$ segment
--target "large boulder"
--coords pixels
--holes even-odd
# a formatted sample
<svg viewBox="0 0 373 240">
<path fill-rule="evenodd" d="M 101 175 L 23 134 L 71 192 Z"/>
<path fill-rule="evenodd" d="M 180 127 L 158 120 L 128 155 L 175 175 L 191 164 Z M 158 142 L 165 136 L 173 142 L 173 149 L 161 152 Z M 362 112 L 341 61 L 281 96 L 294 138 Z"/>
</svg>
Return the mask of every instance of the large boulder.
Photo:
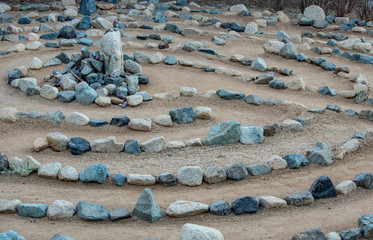
<svg viewBox="0 0 373 240">
<path fill-rule="evenodd" d="M 81 182 L 86 183 L 92 182 L 96 182 L 102 184 L 103 184 L 110 175 L 110 173 L 107 167 L 103 164 L 94 164 L 92 165 L 86 169 L 80 172 L 79 178 Z"/>
<path fill-rule="evenodd" d="M 225 145 L 235 143 L 239 141 L 240 140 L 241 132 L 240 123 L 236 121 L 229 121 L 227 122 L 219 123 L 213 126 L 209 131 L 204 141 L 204 145 L 208 146 L 213 145 Z"/>
<path fill-rule="evenodd" d="M 159 206 L 156 204 L 151 191 L 149 188 L 145 188 L 139 198 L 132 212 L 132 215 L 137 217 L 140 219 L 151 223 L 156 221 L 162 218 L 163 216 L 162 212 Z"/>
<path fill-rule="evenodd" d="M 324 10 L 320 7 L 316 5 L 312 5 L 306 8 L 305 8 L 304 12 L 304 16 L 307 18 L 314 20 L 316 22 L 320 21 L 325 20 L 325 14 Z"/>
<path fill-rule="evenodd" d="M 188 224 L 183 225 L 180 235 L 180 240 L 190 240 L 194 239 L 203 240 L 224 240 L 224 238 L 220 231 L 217 230 L 212 228 L 193 224 L 186 223 Z"/>
<path fill-rule="evenodd" d="M 122 45 L 121 36 L 119 31 L 113 31 L 106 33 L 102 38 L 101 43 L 102 41 L 102 52 L 101 52 L 104 59 L 105 68 L 105 72 L 106 74 L 110 74 L 115 70 L 117 70 L 122 71 L 123 67 L 123 62 Z"/>
</svg>

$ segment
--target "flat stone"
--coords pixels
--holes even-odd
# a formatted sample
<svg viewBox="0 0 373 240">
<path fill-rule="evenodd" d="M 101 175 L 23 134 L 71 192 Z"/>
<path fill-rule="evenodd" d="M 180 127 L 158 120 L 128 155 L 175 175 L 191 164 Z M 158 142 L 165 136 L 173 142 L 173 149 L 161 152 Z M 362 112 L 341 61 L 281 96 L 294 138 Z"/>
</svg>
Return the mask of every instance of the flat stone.
<svg viewBox="0 0 373 240">
<path fill-rule="evenodd" d="M 219 240 L 223 240 L 224 238 L 220 231 L 217 230 L 213 228 L 198 225 L 192 224 L 186 223 L 188 224 L 183 225 L 182 229 L 180 233 L 180 240 L 197 239 L 203 240 L 208 239 Z"/>
<path fill-rule="evenodd" d="M 271 172 L 271 168 L 268 164 L 264 163 L 254 163 L 256 164 L 252 164 L 246 167 L 249 173 L 253 176 L 257 176 L 267 174 Z"/>
<path fill-rule="evenodd" d="M 152 130 L 151 129 L 152 121 L 150 119 L 146 118 L 132 118 L 128 124 L 128 127 L 133 130 L 148 132 Z"/>
<path fill-rule="evenodd" d="M 236 121 L 231 121 L 227 122 L 219 123 L 213 126 L 209 131 L 204 141 L 204 145 L 208 146 L 215 145 L 225 145 L 234 143 L 238 142 L 240 137 L 241 133 L 240 123 Z"/>
<path fill-rule="evenodd" d="M 220 89 L 216 91 L 217 95 L 222 98 L 228 100 L 244 99 L 245 98 L 245 94 L 243 93 L 235 92 L 224 89 Z"/>
<path fill-rule="evenodd" d="M 115 208 L 117 209 L 110 210 L 109 213 L 109 217 L 111 221 L 118 221 L 116 220 L 131 218 L 131 214 L 127 209 L 123 208 Z"/>
<path fill-rule="evenodd" d="M 296 234 L 290 238 L 294 240 L 311 239 L 316 239 L 320 240 L 322 239 L 326 239 L 324 234 L 320 228 L 314 228 L 298 234 Z"/>
<path fill-rule="evenodd" d="M 28 204 L 24 204 L 20 203 L 22 204 L 17 205 L 17 210 L 18 214 L 22 217 L 33 218 L 41 218 L 45 216 L 47 212 L 48 206 L 44 204 L 34 204 L 30 203 Z"/>
<path fill-rule="evenodd" d="M 201 203 L 179 200 L 170 205 L 167 209 L 166 212 L 167 216 L 174 217 L 184 217 L 197 215 L 203 213 L 208 212 L 209 208 L 209 205 Z"/>
<path fill-rule="evenodd" d="M 127 116 L 123 115 L 119 116 L 117 116 L 112 118 L 110 122 L 110 125 L 115 125 L 121 127 L 127 125 L 130 121 L 130 120 Z"/>
<path fill-rule="evenodd" d="M 301 123 L 295 120 L 287 119 L 282 123 L 283 128 L 289 131 L 292 131 L 299 132 L 303 131 L 303 127 Z"/>
</svg>

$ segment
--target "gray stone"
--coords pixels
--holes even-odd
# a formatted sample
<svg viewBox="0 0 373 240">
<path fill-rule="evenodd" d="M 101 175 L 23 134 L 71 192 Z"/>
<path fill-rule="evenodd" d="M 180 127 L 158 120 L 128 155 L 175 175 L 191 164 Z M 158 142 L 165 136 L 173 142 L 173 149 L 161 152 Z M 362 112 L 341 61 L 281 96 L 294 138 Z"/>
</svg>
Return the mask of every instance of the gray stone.
<svg viewBox="0 0 373 240">
<path fill-rule="evenodd" d="M 78 181 L 79 179 L 79 175 L 77 171 L 74 167 L 68 166 L 65 167 L 61 169 L 60 170 L 58 174 L 58 179 L 62 181 L 68 181 L 66 182 L 74 181 Z"/>
<path fill-rule="evenodd" d="M 259 210 L 259 204 L 260 202 L 258 198 L 249 196 L 244 196 L 246 197 L 239 198 L 237 199 L 231 204 L 233 213 L 237 215 L 240 215 L 246 213 L 252 214 L 258 212 Z"/>
<path fill-rule="evenodd" d="M 72 238 L 64 235 L 56 234 L 54 235 L 53 236 L 51 239 L 48 240 L 77 240 L 74 238 Z"/>
<path fill-rule="evenodd" d="M 326 238 L 324 234 L 320 228 L 314 228 L 298 234 L 296 234 L 290 239 L 295 240 L 315 240 L 326 240 Z"/>
<path fill-rule="evenodd" d="M 119 31 L 112 31 L 107 33 L 106 33 L 101 40 L 102 44 L 102 55 L 104 59 L 105 68 L 105 72 L 106 74 L 110 74 L 115 70 L 119 70 L 120 72 L 123 68 L 122 47 L 121 37 Z"/>
<path fill-rule="evenodd" d="M 131 218 L 131 214 L 127 209 L 123 208 L 115 208 L 117 209 L 110 210 L 109 213 L 109 217 L 111 221 L 114 221 L 122 219 Z"/>
<path fill-rule="evenodd" d="M 253 176 L 257 176 L 267 174 L 271 172 L 271 168 L 268 164 L 264 163 L 254 163 L 256 164 L 252 164 L 246 167 L 249 173 Z"/>
<path fill-rule="evenodd" d="M 203 213 L 208 212 L 209 208 L 209 205 L 197 202 L 192 202 L 188 201 L 178 200 L 170 205 L 166 210 L 166 214 L 171 217 L 184 217 L 196 215 Z"/>
<path fill-rule="evenodd" d="M 269 73 L 265 73 L 260 75 L 256 77 L 254 83 L 257 84 L 269 84 L 274 78 L 274 72 L 267 72 Z"/>
<path fill-rule="evenodd" d="M 237 180 L 241 180 L 247 177 L 248 176 L 248 172 L 246 167 L 244 163 L 243 162 L 239 162 L 237 163 L 236 163 L 227 168 L 226 169 L 227 179 Z"/>
<path fill-rule="evenodd" d="M 47 212 L 48 206 L 44 204 L 34 204 L 30 203 L 28 204 L 21 204 L 17 205 L 17 210 L 18 214 L 22 217 L 33 218 L 40 218 L 45 217 Z"/>
<path fill-rule="evenodd" d="M 263 136 L 264 131 L 262 127 L 256 126 L 243 125 L 242 127 L 241 125 L 241 131 L 240 142 L 243 144 L 258 144 L 262 143 L 264 139 Z"/>
<path fill-rule="evenodd" d="M 143 174 L 145 175 L 137 174 L 128 174 L 127 180 L 128 184 L 134 185 L 145 186 L 153 185 L 156 183 L 156 179 L 154 176 L 150 175 Z"/>
<path fill-rule="evenodd" d="M 175 109 L 170 110 L 169 114 L 171 117 L 172 121 L 173 121 L 179 124 L 185 124 L 194 122 L 196 118 L 193 108 L 193 107 L 189 106 L 191 107 L 187 107 Z"/>
<path fill-rule="evenodd" d="M 309 149 L 308 150 L 306 156 L 309 160 L 310 161 L 318 164 L 324 166 L 328 166 L 332 164 L 334 159 L 334 154 L 330 151 L 329 151 L 327 146 L 325 143 L 321 142 L 317 142 L 316 145 L 313 146 Z"/>
<path fill-rule="evenodd" d="M 154 138 L 142 143 L 141 146 L 141 150 L 145 152 L 160 152 L 166 149 L 167 149 L 167 144 L 164 137 L 162 136 L 160 137 L 158 137 Z"/>
<path fill-rule="evenodd" d="M 265 101 L 263 100 L 265 99 L 260 96 L 253 94 L 249 95 L 247 95 L 247 96 L 244 100 L 245 102 L 249 104 L 253 104 L 258 106 L 262 103 L 261 102 Z"/>
<path fill-rule="evenodd" d="M 52 163 L 49 163 L 41 166 L 38 170 L 38 176 L 42 178 L 58 179 L 57 178 L 58 174 L 62 167 L 62 166 L 60 163 L 56 162 Z"/>
<path fill-rule="evenodd" d="M 251 69 L 258 71 L 263 71 L 261 72 L 267 71 L 268 68 L 266 62 L 265 63 L 264 59 L 258 57 L 254 59 L 251 64 Z"/>
<path fill-rule="evenodd" d="M 119 152 L 123 151 L 124 145 L 125 144 L 116 142 L 115 137 L 111 136 L 104 139 L 97 139 L 93 141 L 91 147 L 93 152 L 109 153 L 112 152 Z"/>
<path fill-rule="evenodd" d="M 180 168 L 177 174 L 177 180 L 180 184 L 188 186 L 198 186 L 202 184 L 203 174 L 203 172 L 201 168 L 197 166 L 188 166 Z"/>
<path fill-rule="evenodd" d="M 223 200 L 221 200 L 216 202 L 215 202 L 210 205 L 210 210 L 209 208 L 210 213 L 221 216 L 223 216 L 231 214 L 232 212 L 231 208 L 228 202 Z"/>
<path fill-rule="evenodd" d="M 151 191 L 149 188 L 145 188 L 139 198 L 132 212 L 132 215 L 137 217 L 142 220 L 152 223 L 162 218 L 163 216 L 162 212 L 158 205 L 156 204 Z"/>
<path fill-rule="evenodd" d="M 373 214 L 368 214 L 361 216 L 358 221 L 358 225 L 361 230 L 361 232 L 364 238 L 369 238 L 373 237 Z"/>
<path fill-rule="evenodd" d="M 325 20 L 325 15 L 324 10 L 320 7 L 316 5 L 312 5 L 306 8 L 305 8 L 304 12 L 304 16 L 307 18 L 311 19 L 315 21 L 318 21 Z"/>
<path fill-rule="evenodd" d="M 285 44 L 285 46 L 280 49 L 280 56 L 282 56 L 288 59 L 296 59 L 297 51 L 296 47 L 295 47 L 294 43 L 290 42 L 289 42 Z"/>
<path fill-rule="evenodd" d="M 204 182 L 211 184 L 214 184 L 223 182 L 227 179 L 227 175 L 224 169 L 219 166 L 208 166 L 203 175 L 203 178 Z"/>
<path fill-rule="evenodd" d="M 127 84 L 127 87 L 129 95 L 133 95 L 137 93 L 139 89 L 139 80 L 138 76 L 134 75 L 130 76 L 127 76 L 125 80 Z"/>
<path fill-rule="evenodd" d="M 186 223 L 188 224 L 183 225 L 182 229 L 180 233 L 180 240 L 189 240 L 193 239 L 204 240 L 224 240 L 224 238 L 220 231 L 217 230 L 212 228 L 193 224 Z"/>
<path fill-rule="evenodd" d="M 353 183 L 354 181 L 358 187 L 359 186 L 363 187 L 367 189 L 373 189 L 373 174 L 369 173 L 360 173 L 353 179 Z"/>
<path fill-rule="evenodd" d="M 109 218 L 109 211 L 104 207 L 98 204 L 96 204 L 84 201 L 81 201 L 77 204 L 76 209 L 76 213 L 78 217 L 84 220 L 93 221 L 100 221 L 105 220 Z"/>
<path fill-rule="evenodd" d="M 352 228 L 350 229 L 349 229 L 345 231 L 340 232 L 339 235 L 340 235 L 342 240 L 351 240 L 360 239 L 361 235 L 362 237 L 361 230 L 360 228 Z"/>
<path fill-rule="evenodd" d="M 108 168 L 103 164 L 94 164 L 80 172 L 79 177 L 80 181 L 84 183 L 96 182 L 100 184 L 102 184 L 106 181 L 107 177 L 110 177 L 110 173 Z"/>
<path fill-rule="evenodd" d="M 245 94 L 243 93 L 235 92 L 224 89 L 220 89 L 216 91 L 217 95 L 222 98 L 228 100 L 243 99 L 245 98 Z"/>
<path fill-rule="evenodd" d="M 55 133 L 49 133 L 47 136 L 47 140 L 50 147 L 55 151 L 64 151 L 68 149 L 69 143 L 69 139 L 64 135 L 58 132 L 53 132 Z"/>
<path fill-rule="evenodd" d="M 299 192 L 295 192 L 284 197 L 284 199 L 288 204 L 298 206 L 303 206 L 308 205 L 314 202 L 314 199 L 311 192 L 307 191 L 297 191 Z"/>
<path fill-rule="evenodd" d="M 77 102 L 83 105 L 89 105 L 93 103 L 98 96 L 97 97 L 97 92 L 92 88 L 88 86 L 83 84 L 84 85 L 79 85 L 76 89 L 76 93 L 75 97 Z"/>
<path fill-rule="evenodd" d="M 209 131 L 204 141 L 204 145 L 208 146 L 215 145 L 225 145 L 235 143 L 239 141 L 241 133 L 240 123 L 236 121 L 229 121 L 227 122 L 219 123 L 213 126 Z"/>
</svg>

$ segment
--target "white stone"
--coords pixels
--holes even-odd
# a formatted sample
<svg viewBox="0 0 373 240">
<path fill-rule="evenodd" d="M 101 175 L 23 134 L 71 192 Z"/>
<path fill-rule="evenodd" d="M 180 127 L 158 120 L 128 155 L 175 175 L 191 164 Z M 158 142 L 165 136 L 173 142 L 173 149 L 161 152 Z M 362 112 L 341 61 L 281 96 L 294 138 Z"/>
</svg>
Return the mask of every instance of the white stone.
<svg viewBox="0 0 373 240">
<path fill-rule="evenodd" d="M 132 118 L 128 124 L 128 127 L 133 130 L 148 132 L 151 131 L 152 121 L 148 118 Z"/>
<path fill-rule="evenodd" d="M 77 171 L 74 167 L 68 166 L 66 166 L 60 170 L 58 174 L 58 178 L 59 180 L 68 182 L 73 181 L 78 181 L 79 179 L 79 175 Z"/>
<path fill-rule="evenodd" d="M 48 218 L 53 219 L 51 220 L 62 219 L 70 218 L 74 215 L 75 211 L 75 206 L 71 203 L 67 201 L 61 200 L 56 200 L 48 207 L 47 214 Z"/>
<path fill-rule="evenodd" d="M 81 113 L 77 112 L 72 112 L 66 119 L 66 121 L 71 124 L 82 126 L 89 124 L 90 119 L 85 115 Z"/>
<path fill-rule="evenodd" d="M 45 149 L 49 147 L 49 145 L 48 141 L 46 137 L 39 137 L 34 140 L 33 146 L 33 150 L 36 152 L 38 152 Z"/>
<path fill-rule="evenodd" d="M 43 66 L 44 62 L 36 57 L 33 57 L 31 61 L 30 61 L 28 65 L 30 69 L 35 70 L 41 69 Z"/>
<path fill-rule="evenodd" d="M 195 108 L 195 114 L 197 118 L 202 119 L 211 119 L 211 109 L 212 108 L 199 106 Z"/>
<path fill-rule="evenodd" d="M 209 90 L 204 93 L 200 95 L 203 97 L 206 98 L 212 98 L 212 97 L 217 95 L 216 92 L 216 90 Z"/>
<path fill-rule="evenodd" d="M 91 22 L 93 23 L 91 23 L 94 28 L 102 29 L 107 30 L 112 30 L 113 28 L 113 24 L 109 21 L 104 18 L 100 17 L 98 17 L 93 21 Z"/>
<path fill-rule="evenodd" d="M 16 213 L 17 209 L 16 208 L 20 203 L 21 205 L 21 201 L 17 199 L 13 200 L 0 199 L 0 213 L 5 214 L 11 214 Z M 1 8 L 1 4 L 0 2 L 0 6 Z"/>
<path fill-rule="evenodd" d="M 132 185 L 136 185 L 145 186 L 153 185 L 156 183 L 156 179 L 154 176 L 150 175 L 131 174 L 128 174 L 127 179 L 127 183 Z"/>
<path fill-rule="evenodd" d="M 50 85 L 49 84 L 45 84 L 41 89 L 40 92 L 40 96 L 44 98 L 49 100 L 53 100 L 57 98 L 59 92 L 57 88 Z"/>
<path fill-rule="evenodd" d="M 256 19 L 259 19 L 263 17 L 263 16 L 262 12 L 258 11 L 254 11 L 256 12 L 252 12 L 251 15 L 253 17 Z"/>
<path fill-rule="evenodd" d="M 23 52 L 25 49 L 25 45 L 22 43 L 18 43 L 20 44 L 17 44 L 9 49 L 10 51 L 15 52 Z"/>
<path fill-rule="evenodd" d="M 244 32 L 250 34 L 256 34 L 254 33 L 258 32 L 258 30 L 257 25 L 252 23 L 248 23 L 245 27 L 245 28 Z"/>
<path fill-rule="evenodd" d="M 284 46 L 285 46 L 285 43 L 281 42 L 277 40 L 270 40 L 266 42 L 263 47 L 265 52 L 270 53 L 274 53 L 278 54 L 280 53 L 280 49 Z"/>
<path fill-rule="evenodd" d="M 164 137 L 162 136 L 161 136 L 149 140 L 145 142 L 141 143 L 141 147 L 142 151 L 147 152 L 160 152 L 167 149 L 167 145 Z"/>
<path fill-rule="evenodd" d="M 232 12 L 239 13 L 243 11 L 247 11 L 248 10 L 246 6 L 243 4 L 236 4 L 238 5 L 234 5 L 229 8 L 230 11 Z"/>
<path fill-rule="evenodd" d="M 39 40 L 39 36 L 35 33 L 29 33 L 27 37 L 29 41 L 35 41 Z"/>
<path fill-rule="evenodd" d="M 86 35 L 87 33 L 87 37 L 92 38 L 98 38 L 104 36 L 104 32 L 100 30 L 96 29 L 89 29 L 91 30 L 87 30 Z"/>
<path fill-rule="evenodd" d="M 285 160 L 280 157 L 276 155 L 274 155 L 268 159 L 266 163 L 270 166 L 272 170 L 278 170 L 285 169 L 287 168 L 287 164 L 286 160 Z"/>
<path fill-rule="evenodd" d="M 298 90 L 305 90 L 306 88 L 306 86 L 304 82 L 302 77 L 299 75 L 294 77 L 286 84 L 286 85 L 288 89 L 297 91 Z"/>
<path fill-rule="evenodd" d="M 186 223 L 188 224 L 183 225 L 180 235 L 180 240 L 190 240 L 194 239 L 203 240 L 224 240 L 224 238 L 221 232 L 213 228 L 198 225 L 192 224 Z"/>
<path fill-rule="evenodd" d="M 114 152 L 119 152 L 123 151 L 124 147 L 124 143 L 117 143 L 115 137 L 111 136 L 103 139 L 97 139 L 92 142 L 92 151 L 95 152 L 107 153 Z"/>
<path fill-rule="evenodd" d="M 38 50 L 41 46 L 42 45 L 41 42 L 37 41 L 32 41 L 34 42 L 31 42 L 25 45 L 25 49 L 28 50 Z"/>
<path fill-rule="evenodd" d="M 172 217 L 184 217 L 191 216 L 207 212 L 209 209 L 209 205 L 197 202 L 186 201 L 182 200 L 178 200 L 170 205 L 167 209 L 166 211 L 166 215 Z"/>
<path fill-rule="evenodd" d="M 0 13 L 3 13 L 11 10 L 11 8 L 8 4 L 1 2 L 0 3 Z"/>
<path fill-rule="evenodd" d="M 185 144 L 187 147 L 201 147 L 202 145 L 202 143 L 201 138 L 196 138 L 188 140 Z"/>
<path fill-rule="evenodd" d="M 173 96 L 169 93 L 157 93 L 153 95 L 153 98 L 156 100 L 164 100 L 172 97 Z"/>
<path fill-rule="evenodd" d="M 287 202 L 284 200 L 280 198 L 272 196 L 262 196 L 258 199 L 260 200 L 260 205 L 267 209 L 276 208 L 286 208 L 287 206 Z"/>
<path fill-rule="evenodd" d="M 23 92 L 26 92 L 27 88 L 31 87 L 35 87 L 37 84 L 37 80 L 34 78 L 21 78 L 18 83 L 18 85 L 19 89 Z"/>
<path fill-rule="evenodd" d="M 29 155 L 27 155 L 23 161 L 28 170 L 29 168 L 30 173 L 34 171 L 39 169 L 41 165 L 38 161 L 31 156 Z"/>
<path fill-rule="evenodd" d="M 279 22 L 288 23 L 290 21 L 289 17 L 285 14 L 279 14 L 278 17 Z"/>
<path fill-rule="evenodd" d="M 8 107 L 4 108 L 0 108 L 0 121 L 3 122 L 10 123 L 14 123 L 19 119 L 18 110 L 15 108 L 11 107 Z"/>
<path fill-rule="evenodd" d="M 295 120 L 290 119 L 286 119 L 282 124 L 283 128 L 290 131 L 294 131 L 298 132 L 303 131 L 303 128 L 301 123 Z"/>
<path fill-rule="evenodd" d="M 359 33 L 365 33 L 366 31 L 366 29 L 362 27 L 355 27 L 351 29 L 351 31 Z"/>
<path fill-rule="evenodd" d="M 127 96 L 126 98 L 128 105 L 129 106 L 134 107 L 140 105 L 143 101 L 143 97 L 140 95 L 129 95 L 131 96 Z"/>
<path fill-rule="evenodd" d="M 368 86 L 364 84 L 358 83 L 354 84 L 354 87 L 353 87 L 356 94 L 362 91 L 367 91 L 368 93 Z"/>
<path fill-rule="evenodd" d="M 353 49 L 357 51 L 359 51 L 365 53 L 369 53 L 372 49 L 372 44 L 370 43 L 356 43 L 353 45 Z"/>
<path fill-rule="evenodd" d="M 327 234 L 325 235 L 327 236 L 325 236 L 327 240 L 341 240 L 341 239 L 340 235 L 336 232 L 331 232 Z"/>
<path fill-rule="evenodd" d="M 315 21 L 320 21 L 325 20 L 325 15 L 324 10 L 320 7 L 316 5 L 312 5 L 308 7 L 304 10 L 304 16 L 307 18 L 311 19 Z"/>
<path fill-rule="evenodd" d="M 155 64 L 163 62 L 166 58 L 167 57 L 162 54 L 163 53 L 158 52 L 154 54 L 149 58 L 149 62 L 153 64 Z"/>
<path fill-rule="evenodd" d="M 263 27 L 263 28 L 267 27 L 267 21 L 264 19 L 257 19 L 253 21 L 259 26 L 257 27 Z"/>
<path fill-rule="evenodd" d="M 352 139 L 348 141 L 341 146 L 341 150 L 343 150 L 347 152 L 348 153 L 353 152 L 359 149 L 359 145 L 360 145 L 359 141 L 356 139 Z"/>
<path fill-rule="evenodd" d="M 347 17 L 336 17 L 335 19 L 335 23 L 339 25 L 344 24 L 350 23 L 349 22 L 349 18 Z"/>
<path fill-rule="evenodd" d="M 198 186 L 202 184 L 203 176 L 203 172 L 201 168 L 197 166 L 186 166 L 180 168 L 177 174 L 177 180 L 180 184 L 188 186 Z"/>
<path fill-rule="evenodd" d="M 103 96 L 96 98 L 95 101 L 96 104 L 101 107 L 106 107 L 111 105 L 111 98 L 109 97 L 101 97 Z"/>
<path fill-rule="evenodd" d="M 156 116 L 154 120 L 154 124 L 155 123 L 162 126 L 172 126 L 172 120 L 170 115 L 168 114 L 163 114 Z"/>
<path fill-rule="evenodd" d="M 38 171 L 38 176 L 44 178 L 57 179 L 58 174 L 62 166 L 60 163 L 56 162 L 52 163 L 49 163 L 41 166 Z"/>
<path fill-rule="evenodd" d="M 188 96 L 186 97 L 196 96 L 198 93 L 197 89 L 196 89 L 192 87 L 182 86 L 180 89 L 179 94 L 180 92 L 180 96 Z"/>
<path fill-rule="evenodd" d="M 361 39 L 357 38 L 351 38 L 341 41 L 337 42 L 337 47 L 342 48 L 348 50 L 353 50 L 353 48 L 354 44 L 359 43 L 361 43 Z"/>
<path fill-rule="evenodd" d="M 178 141 L 169 141 L 167 144 L 167 148 L 170 149 L 180 149 L 185 147 L 186 146 L 184 142 Z"/>
<path fill-rule="evenodd" d="M 113 31 L 105 34 L 101 40 L 102 44 L 102 55 L 104 59 L 105 66 L 105 70 L 106 74 L 110 74 L 115 70 L 120 70 L 120 72 L 123 68 L 123 61 L 122 46 L 121 37 L 119 31 Z"/>
<path fill-rule="evenodd" d="M 357 95 L 356 94 L 354 90 L 342 90 L 339 92 L 339 96 L 340 95 L 345 98 L 353 98 Z"/>
<path fill-rule="evenodd" d="M 69 140 L 66 136 L 58 132 L 53 132 L 55 133 L 50 133 L 47 135 L 47 139 L 49 146 L 51 146 L 54 151 L 62 151 L 67 150 L 68 146 Z"/>
<path fill-rule="evenodd" d="M 339 194 L 347 194 L 351 192 L 356 190 L 357 186 L 356 185 L 353 181 L 349 180 L 346 180 L 342 182 L 336 186 L 336 190 L 337 190 Z"/>
</svg>

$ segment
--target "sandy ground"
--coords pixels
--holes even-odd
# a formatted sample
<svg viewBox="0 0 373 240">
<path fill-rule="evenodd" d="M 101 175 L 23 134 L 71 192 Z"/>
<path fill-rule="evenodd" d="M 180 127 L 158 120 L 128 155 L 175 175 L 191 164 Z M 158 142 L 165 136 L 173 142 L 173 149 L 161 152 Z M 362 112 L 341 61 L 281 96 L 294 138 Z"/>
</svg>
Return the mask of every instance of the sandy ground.
<svg viewBox="0 0 373 240">
<path fill-rule="evenodd" d="M 15 66 L 27 64 L 34 55 L 46 61 L 63 51 L 70 55 L 81 50 L 79 45 L 73 48 L 57 49 L 41 49 L 36 52 L 28 51 L 0 56 L 0 106 L 16 107 L 20 111 L 29 112 L 36 109 L 44 113 L 51 110 L 61 110 L 66 116 L 75 111 L 83 113 L 92 119 L 110 120 L 113 116 L 122 115 L 153 118 L 158 115 L 168 113 L 170 109 L 188 106 L 209 106 L 212 110 L 214 118 L 207 120 L 197 119 L 193 124 L 164 127 L 154 125 L 152 131 L 147 133 L 133 131 L 125 127 L 107 126 L 96 128 L 87 126 L 79 127 L 64 122 L 57 126 L 43 121 L 22 117 L 16 124 L 3 124 L 0 130 L 0 150 L 10 157 L 31 155 L 43 164 L 58 161 L 64 166 L 74 166 L 79 171 L 95 163 L 105 163 L 112 173 L 143 173 L 157 175 L 165 171 L 176 173 L 181 166 L 197 165 L 203 168 L 212 165 L 219 165 L 225 168 L 239 161 L 249 164 L 257 162 L 264 162 L 273 155 L 283 156 L 289 153 L 304 153 L 318 141 L 324 141 L 331 150 L 341 145 L 356 133 L 373 127 L 372 122 L 329 111 L 322 115 L 306 113 L 305 109 L 294 104 L 284 104 L 277 106 L 251 106 L 242 101 L 227 101 L 214 96 L 208 99 L 200 97 L 178 97 L 180 86 L 195 87 L 199 93 L 223 88 L 269 98 L 273 97 L 302 104 L 309 108 L 324 107 L 328 104 L 337 104 L 343 109 L 373 109 L 370 103 L 355 105 L 351 99 L 326 96 L 307 91 L 276 90 L 264 85 L 243 82 L 239 79 L 187 67 L 147 64 L 142 66 L 144 75 L 150 77 L 150 84 L 140 86 L 140 90 L 153 94 L 163 92 L 171 93 L 173 98 L 147 102 L 136 108 L 112 106 L 103 109 L 96 105 L 82 106 L 75 102 L 67 104 L 57 101 L 50 101 L 37 96 L 30 97 L 7 84 L 7 75 Z M 373 192 L 360 188 L 354 194 L 323 200 L 318 200 L 311 206 L 262 211 L 253 215 L 231 215 L 223 217 L 206 214 L 180 219 L 164 218 L 152 224 L 140 220 L 130 219 L 113 222 L 86 222 L 75 217 L 65 221 L 54 221 L 46 219 L 28 219 L 13 215 L 0 215 L 0 233 L 12 229 L 28 239 L 48 239 L 55 233 L 64 234 L 77 239 L 137 239 L 147 237 L 157 237 L 167 239 L 178 239 L 182 224 L 193 223 L 212 227 L 221 231 L 226 239 L 286 239 L 296 233 L 319 226 L 324 232 L 340 231 L 357 226 L 358 217 L 372 212 Z M 144 141 L 157 136 L 164 136 L 167 141 L 176 140 L 186 141 L 198 137 L 204 139 L 211 126 L 218 122 L 237 120 L 242 124 L 264 126 L 299 116 L 310 119 L 301 134 L 283 131 L 273 137 L 266 138 L 263 144 L 250 146 L 235 144 L 227 146 L 186 148 L 181 150 L 169 150 L 155 154 L 143 153 L 138 156 L 133 156 L 122 153 L 114 154 L 87 153 L 79 156 L 72 156 L 69 151 L 56 153 L 49 149 L 37 153 L 32 151 L 33 140 L 52 132 L 61 132 L 70 138 L 79 136 L 90 140 L 112 136 L 121 142 L 133 138 Z M 214 185 L 203 184 L 197 188 L 178 185 L 174 187 L 151 186 L 154 198 L 164 212 L 175 200 L 189 200 L 209 204 L 222 199 L 231 202 L 240 197 L 269 195 L 281 197 L 299 190 L 307 190 L 317 177 L 324 174 L 330 176 L 335 185 L 344 180 L 351 179 L 361 172 L 370 172 L 373 168 L 373 138 L 369 135 L 361 149 L 342 160 L 335 161 L 331 166 L 324 167 L 313 164 L 298 170 L 284 170 L 258 177 L 249 177 L 241 181 L 229 181 Z M 69 183 L 39 178 L 34 174 L 27 178 L 5 175 L 0 176 L 0 198 L 20 200 L 25 203 L 40 203 L 51 204 L 54 200 L 63 199 L 75 204 L 83 200 L 101 204 L 110 209 L 122 207 L 132 210 L 144 187 L 128 185 L 117 187 L 109 181 L 102 185 L 95 184 Z M 184 37 L 166 31 L 158 32 L 161 36 L 172 35 L 175 40 L 171 47 L 193 40 L 205 41 L 220 53 L 229 57 L 234 54 L 241 54 L 247 57 L 263 57 L 268 64 L 294 69 L 294 74 L 303 76 L 307 85 L 318 87 L 328 85 L 337 90 L 352 89 L 353 83 L 348 80 L 309 64 L 285 59 L 279 56 L 264 53 L 262 46 L 274 34 L 283 29 L 290 35 L 299 34 L 306 28 L 294 27 L 283 23 L 263 29 L 268 33 L 255 40 L 244 34 L 242 38 L 230 38 L 226 46 L 215 46 L 211 41 L 212 33 Z M 262 74 L 228 60 L 196 52 L 173 51 L 166 49 L 160 51 L 165 55 L 169 54 L 182 59 L 205 62 L 213 66 L 223 66 L 238 70 L 249 76 Z M 343 58 L 323 55 L 323 57 L 339 66 L 348 66 L 352 74 L 363 73 L 371 80 L 373 69 L 370 65 L 355 64 Z M 30 72 L 30 76 L 37 78 L 41 87 L 44 76 L 63 66 Z M 156 31 L 139 29 L 125 29 L 125 33 L 135 36 L 140 33 L 149 34 Z M 237 18 L 218 16 L 224 21 L 236 21 L 244 25 L 253 18 Z M 130 54 L 138 50 L 150 55 L 159 50 L 137 49 L 124 47 L 123 52 Z M 0 51 L 10 47 L 15 43 L 1 42 Z M 203 29 L 218 33 L 224 29 L 208 28 Z M 312 52 L 307 50 L 306 55 L 310 57 L 318 57 Z M 286 81 L 292 78 L 276 75 Z M 130 41 L 142 43 L 146 42 L 134 39 Z M 92 50 L 100 50 L 96 45 Z"/>
</svg>

